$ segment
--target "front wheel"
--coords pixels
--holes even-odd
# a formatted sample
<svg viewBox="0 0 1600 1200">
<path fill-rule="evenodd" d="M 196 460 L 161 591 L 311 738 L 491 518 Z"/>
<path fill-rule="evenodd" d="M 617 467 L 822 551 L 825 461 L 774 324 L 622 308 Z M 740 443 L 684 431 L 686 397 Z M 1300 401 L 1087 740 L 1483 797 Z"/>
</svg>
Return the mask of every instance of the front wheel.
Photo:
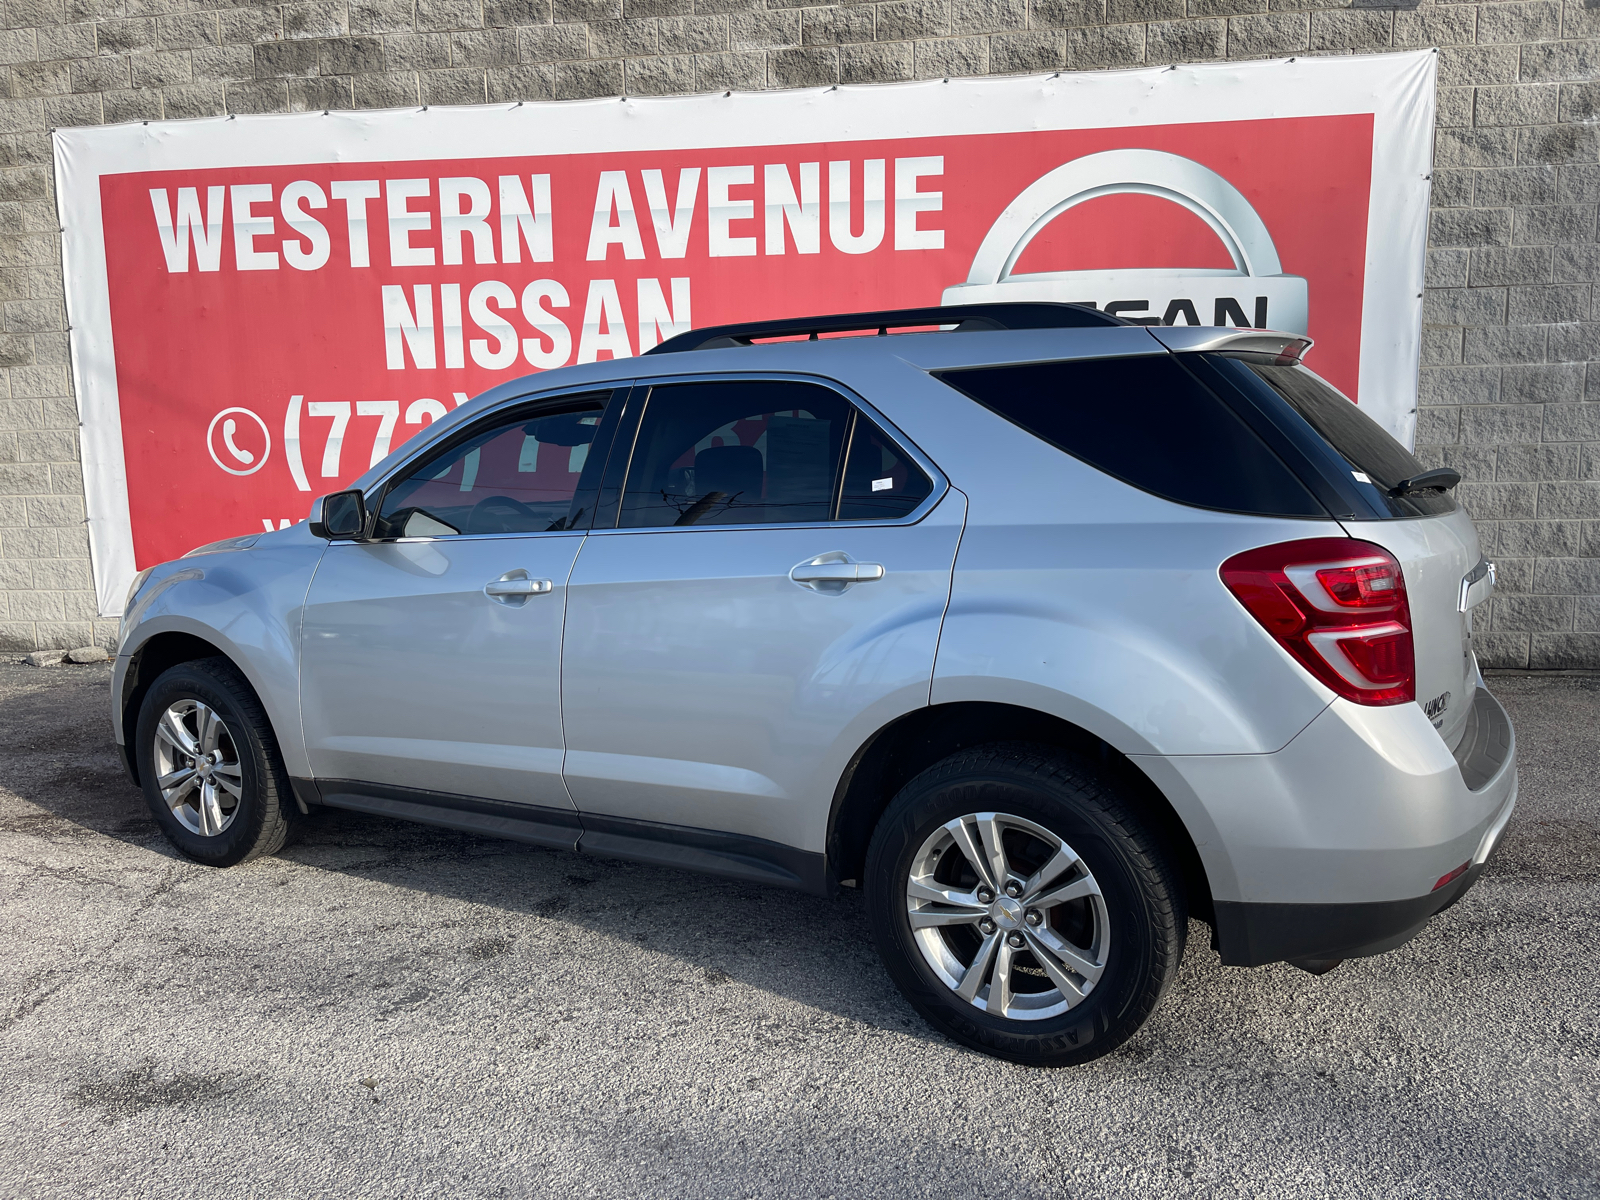
<svg viewBox="0 0 1600 1200">
<path fill-rule="evenodd" d="M 226 867 L 279 850 L 290 833 L 292 801 L 289 782 L 270 723 L 253 690 L 228 659 L 214 658 L 178 664 L 159 676 L 143 697 L 136 729 L 139 775 L 151 811 L 171 842 L 187 856 L 210 866 Z"/>
<path fill-rule="evenodd" d="M 869 849 L 865 879 L 871 924 L 884 962 L 903 993 L 926 1019 L 955 1040 L 989 1054 L 1036 1066 L 1064 1066 L 1090 1061 L 1120 1046 L 1140 1029 L 1177 972 L 1187 925 L 1180 887 L 1153 839 L 1105 780 L 1051 747 L 1002 743 L 961 752 L 923 772 L 903 788 L 880 821 Z"/>
</svg>

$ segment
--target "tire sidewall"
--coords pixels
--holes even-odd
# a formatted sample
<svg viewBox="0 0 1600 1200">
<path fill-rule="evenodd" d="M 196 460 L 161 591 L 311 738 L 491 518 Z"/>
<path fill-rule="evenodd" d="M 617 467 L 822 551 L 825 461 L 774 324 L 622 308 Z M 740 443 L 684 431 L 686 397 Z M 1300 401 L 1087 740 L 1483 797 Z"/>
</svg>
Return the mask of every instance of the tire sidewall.
<svg viewBox="0 0 1600 1200">
<path fill-rule="evenodd" d="M 260 839 L 267 816 L 263 800 L 266 754 L 253 723 L 247 720 L 229 683 L 203 666 L 186 663 L 169 669 L 155 681 L 143 698 L 137 723 L 137 758 L 143 791 L 153 815 L 165 834 L 183 854 L 205 864 L 220 867 L 235 865 L 249 855 Z M 186 828 L 170 810 L 159 788 L 154 744 L 157 722 L 169 706 L 186 698 L 206 704 L 221 717 L 240 756 L 243 794 L 236 817 L 220 835 L 205 837 Z"/>
<path fill-rule="evenodd" d="M 869 852 L 867 871 L 869 915 L 888 968 L 905 995 L 926 1019 L 953 1038 L 1014 1061 L 1037 1065 L 1064 1065 L 1100 1056 L 1125 1039 L 1130 1022 L 1137 1029 L 1154 1003 L 1148 994 L 1154 969 L 1153 911 L 1128 858 L 1121 832 L 1096 806 L 1079 802 L 1065 789 L 1048 788 L 1017 779 L 1002 771 L 982 769 L 911 783 L 889 809 Z M 1105 973 L 1090 996 L 1066 1012 L 1051 1018 L 1025 1021 L 996 1017 L 958 998 L 926 962 L 911 930 L 904 887 L 913 859 L 925 840 L 941 825 L 958 816 L 988 810 L 1031 820 L 1061 837 L 1086 864 L 1103 892 L 1111 933 L 1110 956 Z"/>
</svg>

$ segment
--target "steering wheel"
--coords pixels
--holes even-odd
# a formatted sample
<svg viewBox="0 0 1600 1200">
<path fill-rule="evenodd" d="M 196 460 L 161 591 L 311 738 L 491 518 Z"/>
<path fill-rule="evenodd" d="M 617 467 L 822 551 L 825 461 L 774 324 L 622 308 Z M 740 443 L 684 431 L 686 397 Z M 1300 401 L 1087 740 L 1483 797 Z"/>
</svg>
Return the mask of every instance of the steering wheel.
<svg viewBox="0 0 1600 1200">
<path fill-rule="evenodd" d="M 527 505 L 509 496 L 495 495 L 479 501 L 473 508 L 468 518 L 466 533 L 518 533 L 539 531 L 540 516 Z"/>
</svg>

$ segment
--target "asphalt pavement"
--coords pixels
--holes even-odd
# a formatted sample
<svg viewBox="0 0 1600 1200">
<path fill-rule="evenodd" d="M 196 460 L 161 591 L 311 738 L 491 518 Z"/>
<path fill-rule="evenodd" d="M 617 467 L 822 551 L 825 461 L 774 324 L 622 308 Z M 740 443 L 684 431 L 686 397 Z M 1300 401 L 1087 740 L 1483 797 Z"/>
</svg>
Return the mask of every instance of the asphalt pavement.
<svg viewBox="0 0 1600 1200">
<path fill-rule="evenodd" d="M 941 1039 L 901 1000 L 875 957 L 858 892 L 827 900 L 348 814 L 323 814 L 280 856 L 222 872 L 194 865 L 171 851 L 118 765 L 109 732 L 106 666 L 0 667 L 0 1197 L 686 1197 L 1600 1197 L 1600 975 L 1596 955 L 1600 836 L 1600 678 L 1511 676 L 1492 681 L 1518 725 L 1523 799 L 1480 886 L 1403 949 L 1314 978 L 1291 967 L 1223 968 L 1196 924 L 1178 982 L 1148 1027 L 1120 1052 L 1078 1069 L 1042 1072 L 983 1058 Z"/>
</svg>

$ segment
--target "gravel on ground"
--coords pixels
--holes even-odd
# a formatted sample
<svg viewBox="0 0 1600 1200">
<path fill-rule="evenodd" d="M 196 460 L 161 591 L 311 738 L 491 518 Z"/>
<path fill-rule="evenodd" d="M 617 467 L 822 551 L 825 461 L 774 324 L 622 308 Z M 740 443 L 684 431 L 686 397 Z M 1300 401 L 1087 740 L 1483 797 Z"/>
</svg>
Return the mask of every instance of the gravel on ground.
<svg viewBox="0 0 1600 1200">
<path fill-rule="evenodd" d="M 1177 983 L 1146 1030 L 1119 1052 L 1082 1068 L 1041 1072 L 978 1056 L 937 1037 L 895 993 L 871 946 L 858 892 L 828 900 L 349 814 L 320 814 L 282 855 L 222 872 L 177 857 L 122 772 L 109 733 L 106 665 L 0 668 L 0 1196 L 21 1198 L 690 1196 L 1213 1197 L 1568 1197 L 1600 1195 L 1600 979 L 1595 950 L 1600 869 L 1600 678 L 1515 676 L 1491 681 L 1517 721 L 1522 767 L 1521 804 L 1482 883 L 1404 948 L 1314 977 L 1287 966 L 1222 968 L 1197 923 Z"/>
</svg>

